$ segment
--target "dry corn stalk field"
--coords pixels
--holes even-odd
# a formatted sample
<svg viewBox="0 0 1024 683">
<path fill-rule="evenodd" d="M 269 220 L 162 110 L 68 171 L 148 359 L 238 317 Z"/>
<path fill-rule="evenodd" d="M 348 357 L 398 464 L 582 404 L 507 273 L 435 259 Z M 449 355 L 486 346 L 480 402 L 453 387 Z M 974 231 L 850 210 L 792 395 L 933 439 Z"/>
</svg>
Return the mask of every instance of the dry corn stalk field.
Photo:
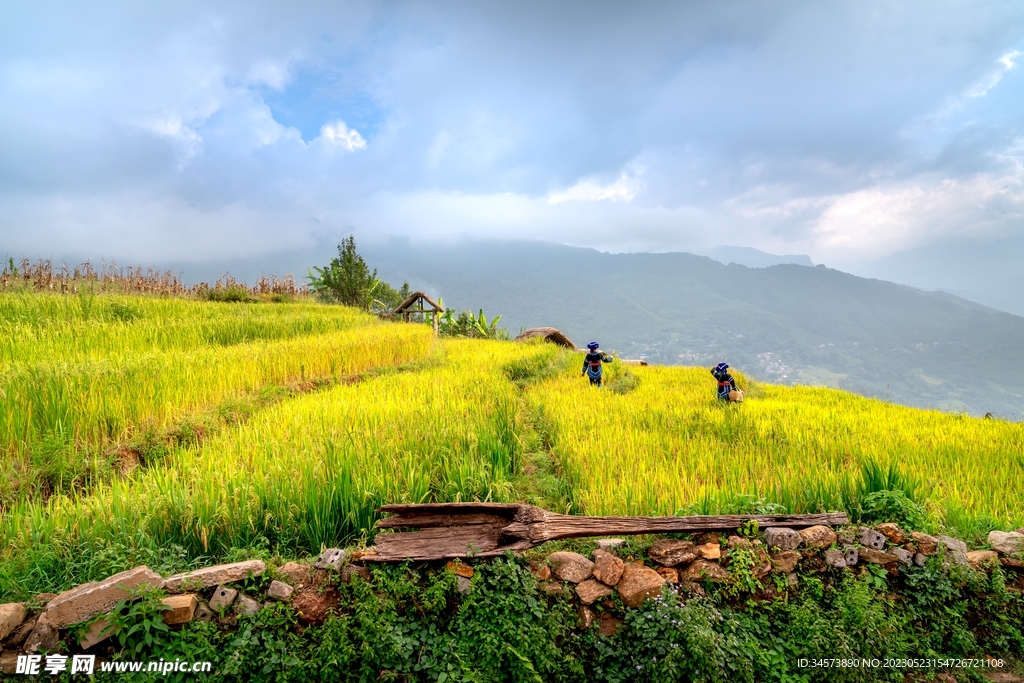
<svg viewBox="0 0 1024 683">
<path fill-rule="evenodd" d="M 570 510 L 591 514 L 839 510 L 852 503 L 864 463 L 900 473 L 900 480 L 928 510 L 930 523 L 978 531 L 1024 525 L 1024 425 L 901 407 L 835 390 L 765 385 L 739 378 L 749 395 L 742 405 L 723 405 L 714 398 L 714 382 L 705 368 L 610 366 L 606 389 L 595 389 L 579 376 L 580 356 L 542 343 L 434 339 L 428 326 L 386 323 L 352 309 L 311 303 L 237 304 L 108 294 L 91 298 L 22 291 L 0 295 L 0 467 L 7 482 L 47 466 L 56 439 L 63 449 L 102 456 L 155 426 L 172 426 L 192 413 L 291 382 L 311 384 L 204 438 L 178 443 L 157 462 L 52 490 L 10 487 L 0 501 L 0 598 L 61 586 L 67 565 L 90 557 L 98 574 L 110 567 L 110 553 L 133 557 L 171 549 L 182 558 L 226 557 L 239 548 L 308 552 L 367 536 L 382 502 L 521 500 L 527 493 L 531 459 L 541 450 L 568 492 Z"/>
</svg>

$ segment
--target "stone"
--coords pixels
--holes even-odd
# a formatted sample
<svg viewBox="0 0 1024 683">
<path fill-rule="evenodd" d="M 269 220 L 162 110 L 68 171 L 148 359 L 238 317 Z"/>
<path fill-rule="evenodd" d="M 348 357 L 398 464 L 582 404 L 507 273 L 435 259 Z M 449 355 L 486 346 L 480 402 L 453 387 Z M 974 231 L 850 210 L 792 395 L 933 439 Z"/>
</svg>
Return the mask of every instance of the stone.
<svg viewBox="0 0 1024 683">
<path fill-rule="evenodd" d="M 860 527 L 857 534 L 858 540 L 863 546 L 877 550 L 884 549 L 887 538 L 880 532 L 868 527 Z"/>
<path fill-rule="evenodd" d="M 597 620 L 597 615 L 591 608 L 581 605 L 578 611 L 578 620 L 580 628 L 584 630 L 588 630 L 593 627 L 593 626 Z"/>
<path fill-rule="evenodd" d="M 310 580 L 310 567 L 296 562 L 289 562 L 278 568 L 276 572 L 277 576 L 284 580 L 292 586 L 301 586 Z"/>
<path fill-rule="evenodd" d="M 860 557 L 859 549 L 854 546 L 846 546 L 843 550 L 846 566 L 855 566 L 858 564 Z"/>
<path fill-rule="evenodd" d="M 834 568 L 843 568 L 847 567 L 845 555 L 843 551 L 836 549 L 830 549 L 825 552 L 824 557 L 825 564 Z"/>
<path fill-rule="evenodd" d="M 809 548 L 827 548 L 837 541 L 836 535 L 828 526 L 818 525 L 800 530 L 798 533 L 801 537 L 803 545 Z"/>
<path fill-rule="evenodd" d="M 63 628 L 69 625 L 84 622 L 98 615 L 107 613 L 121 600 L 129 598 L 130 590 L 145 585 L 158 589 L 164 585 L 162 577 L 147 567 L 141 566 L 116 574 L 102 581 L 85 584 L 61 593 L 49 602 L 45 613 L 49 621 L 57 628 Z"/>
<path fill-rule="evenodd" d="M 566 551 L 559 551 L 550 554 L 547 559 L 548 563 L 551 567 L 553 575 L 560 580 L 578 583 L 590 577 L 594 566 L 593 562 L 578 553 Z"/>
<path fill-rule="evenodd" d="M 794 571 L 797 567 L 799 562 L 802 557 L 800 553 L 794 550 L 788 550 L 780 552 L 771 555 L 771 561 L 773 572 L 788 574 Z"/>
<path fill-rule="evenodd" d="M 863 548 L 859 550 L 859 559 L 865 562 L 876 564 L 886 564 L 899 561 L 895 555 L 882 551 L 871 548 Z"/>
<path fill-rule="evenodd" d="M 581 602 L 585 605 L 590 605 L 598 600 L 612 595 L 613 589 L 601 582 L 594 579 L 587 579 L 576 586 L 576 592 Z"/>
<path fill-rule="evenodd" d="M 906 566 L 912 566 L 914 554 L 901 547 L 890 549 L 891 554 L 895 556 L 900 563 Z"/>
<path fill-rule="evenodd" d="M 680 574 L 680 581 L 687 581 L 698 582 L 706 580 L 717 583 L 727 582 L 731 578 L 729 573 L 717 563 L 705 560 L 696 560 Z"/>
<path fill-rule="evenodd" d="M 967 546 L 965 542 L 948 536 L 935 536 L 936 540 L 940 543 L 945 546 L 948 551 L 956 553 L 954 552 L 967 553 Z"/>
<path fill-rule="evenodd" d="M 997 552 L 992 550 L 978 550 L 976 551 L 970 551 L 965 553 L 966 558 L 970 566 L 976 569 L 980 569 L 985 565 L 999 565 L 999 556 Z"/>
<path fill-rule="evenodd" d="M 164 624 L 171 625 L 188 623 L 192 621 L 199 604 L 196 594 L 176 594 L 160 600 L 165 605 L 170 608 L 162 613 Z"/>
<path fill-rule="evenodd" d="M 239 581 L 249 577 L 261 575 L 266 569 L 265 563 L 257 559 L 213 566 L 176 574 L 166 579 L 163 586 L 168 593 L 188 592 Z"/>
<path fill-rule="evenodd" d="M 706 593 L 703 587 L 698 583 L 690 581 L 680 581 L 679 586 L 681 589 L 689 593 L 692 593 L 701 597 L 706 597 Z"/>
<path fill-rule="evenodd" d="M 57 595 L 53 593 L 39 593 L 27 605 L 27 607 L 39 612 L 43 611 L 53 599 L 57 597 Z"/>
<path fill-rule="evenodd" d="M 845 527 L 836 531 L 837 537 L 837 543 L 843 545 L 851 545 L 857 542 L 857 538 L 856 529 L 849 527 Z"/>
<path fill-rule="evenodd" d="M 1024 554 L 1024 533 L 1014 532 L 1004 532 L 992 530 L 989 534 L 987 539 L 993 550 L 1008 556 Z"/>
<path fill-rule="evenodd" d="M 239 616 L 252 616 L 259 612 L 262 606 L 258 601 L 240 592 L 232 606 L 233 612 Z"/>
<path fill-rule="evenodd" d="M 728 537 L 727 546 L 729 549 L 744 548 L 751 548 L 752 544 L 750 540 L 736 535 L 732 535 Z"/>
<path fill-rule="evenodd" d="M 202 622 L 210 622 L 216 615 L 205 602 L 199 602 L 194 615 L 194 620 Z"/>
<path fill-rule="evenodd" d="M 966 553 L 958 550 L 951 550 L 947 552 L 945 566 L 951 563 L 963 566 L 967 566 L 968 564 Z"/>
<path fill-rule="evenodd" d="M 751 571 L 755 578 L 762 578 L 768 575 L 772 570 L 772 566 L 768 554 L 761 545 L 756 546 L 756 555 L 759 563 L 753 567 Z"/>
<path fill-rule="evenodd" d="M 677 569 L 668 567 L 659 567 L 654 570 L 669 584 L 675 584 L 679 583 L 679 574 Z"/>
<path fill-rule="evenodd" d="M 237 627 L 238 623 L 238 616 L 231 612 L 229 612 L 222 616 L 217 617 L 216 620 L 218 624 L 231 628 Z"/>
<path fill-rule="evenodd" d="M 876 526 L 877 530 L 887 538 L 889 542 L 895 545 L 901 545 L 907 542 L 910 537 L 903 531 L 897 523 L 883 523 Z"/>
<path fill-rule="evenodd" d="M 935 555 L 938 551 L 938 540 L 934 537 L 924 533 L 916 532 L 912 532 L 911 536 L 917 545 L 918 552 L 926 556 Z"/>
<path fill-rule="evenodd" d="M 622 539 L 616 539 L 600 539 L 596 542 L 598 548 L 606 551 L 614 548 L 618 548 L 623 546 L 626 540 Z"/>
<path fill-rule="evenodd" d="M 9 635 L 6 641 L 7 646 L 12 647 L 20 647 L 34 628 L 37 622 L 38 616 L 33 616 L 25 620 L 13 633 Z"/>
<path fill-rule="evenodd" d="M 621 577 L 624 565 L 623 561 L 619 558 L 604 550 L 598 549 L 593 553 L 594 565 L 592 572 L 593 577 L 605 584 L 611 586 L 615 586 Z"/>
<path fill-rule="evenodd" d="M 471 578 L 474 574 L 474 569 L 470 566 L 459 561 L 449 561 L 446 565 L 446 569 L 453 572 L 457 575 L 466 578 Z"/>
<path fill-rule="evenodd" d="M 617 590 L 622 601 L 626 606 L 634 608 L 638 607 L 647 599 L 660 595 L 661 589 L 665 582 L 662 576 L 652 569 L 641 564 L 629 563 L 624 566 L 621 578 L 617 585 Z"/>
<path fill-rule="evenodd" d="M 0 605 L 0 641 L 3 640 L 23 623 L 26 617 L 26 611 L 24 603 L 7 603 Z"/>
<path fill-rule="evenodd" d="M 551 596 L 558 595 L 563 592 L 563 586 L 558 582 L 545 582 L 540 584 L 540 587 L 546 595 Z"/>
<path fill-rule="evenodd" d="M 232 605 L 238 596 L 238 590 L 224 586 L 218 586 L 209 601 L 209 607 L 216 612 L 220 612 Z"/>
<path fill-rule="evenodd" d="M 1001 557 L 1000 562 L 1003 567 L 1019 571 L 1024 571 L 1024 561 L 1009 557 Z"/>
<path fill-rule="evenodd" d="M 369 568 L 365 566 L 352 564 L 348 564 L 343 568 L 341 575 L 341 581 L 345 584 L 350 584 L 353 580 L 357 578 L 368 583 L 371 579 L 371 574 Z"/>
<path fill-rule="evenodd" d="M 602 613 L 599 618 L 598 625 L 598 634 L 605 637 L 610 637 L 615 635 L 619 627 L 622 625 L 623 621 L 607 613 Z"/>
<path fill-rule="evenodd" d="M 294 592 L 294 587 L 280 581 L 275 580 L 270 583 L 267 592 L 267 596 L 275 600 L 282 601 L 288 601 Z"/>
<path fill-rule="evenodd" d="M 696 546 L 696 549 L 700 558 L 708 560 L 716 560 L 721 558 L 721 547 L 719 543 L 712 542 Z"/>
<path fill-rule="evenodd" d="M 913 555 L 913 562 L 915 566 L 921 567 L 925 566 L 927 560 L 927 556 L 922 553 L 918 552 Z"/>
<path fill-rule="evenodd" d="M 698 555 L 693 542 L 675 539 L 662 539 L 648 548 L 647 555 L 655 562 L 663 566 L 673 567 L 680 564 L 685 564 L 697 559 Z"/>
<path fill-rule="evenodd" d="M 472 589 L 472 584 L 470 579 L 464 576 L 458 575 L 456 577 L 456 590 L 461 594 L 466 595 L 470 593 Z"/>
<path fill-rule="evenodd" d="M 114 625 L 106 618 L 100 618 L 92 624 L 88 630 L 79 641 L 79 645 L 82 650 L 86 650 L 116 634 L 121 629 Z"/>
<path fill-rule="evenodd" d="M 28 636 L 23 646 L 23 650 L 27 653 L 34 653 L 42 651 L 52 652 L 57 647 L 59 640 L 58 626 L 50 620 L 48 614 L 44 612 L 38 618 L 32 631 Z"/>
<path fill-rule="evenodd" d="M 336 589 L 330 586 L 322 591 L 310 588 L 298 592 L 293 597 L 291 604 L 296 611 L 301 622 L 306 625 L 318 625 L 323 623 L 329 614 L 339 603 L 339 596 Z"/>
<path fill-rule="evenodd" d="M 777 548 L 778 550 L 785 551 L 795 550 L 802 543 L 802 538 L 800 534 L 791 528 L 781 527 L 770 527 L 765 530 L 765 543 L 769 549 Z"/>
<path fill-rule="evenodd" d="M 530 568 L 535 578 L 539 581 L 545 581 L 551 578 L 551 568 L 546 564 L 535 563 L 531 562 Z"/>
<path fill-rule="evenodd" d="M 323 551 L 313 565 L 314 569 L 333 571 L 337 572 L 341 570 L 343 564 L 346 558 L 346 554 L 345 550 L 334 548 Z"/>
<path fill-rule="evenodd" d="M 798 576 L 796 572 L 793 572 L 787 575 L 787 588 L 794 588 L 798 585 L 799 581 Z"/>
<path fill-rule="evenodd" d="M 15 676 L 17 671 L 17 662 L 19 654 L 17 651 L 4 651 L 0 653 L 0 672 L 9 676 Z"/>
</svg>

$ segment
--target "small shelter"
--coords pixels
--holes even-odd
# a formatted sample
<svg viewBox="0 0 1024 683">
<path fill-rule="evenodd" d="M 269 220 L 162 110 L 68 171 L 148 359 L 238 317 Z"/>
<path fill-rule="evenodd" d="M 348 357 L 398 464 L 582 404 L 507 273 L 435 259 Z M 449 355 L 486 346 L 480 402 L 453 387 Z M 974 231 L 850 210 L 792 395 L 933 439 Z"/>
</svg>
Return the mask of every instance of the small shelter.
<svg viewBox="0 0 1024 683">
<path fill-rule="evenodd" d="M 574 351 L 580 351 L 572 341 L 563 333 L 559 330 L 553 327 L 538 327 L 525 330 L 513 340 L 517 342 L 522 342 L 532 338 L 539 337 L 545 340 Z"/>
<path fill-rule="evenodd" d="M 417 314 L 424 318 L 429 316 L 435 335 L 439 332 L 439 316 L 444 313 L 444 309 L 423 292 L 418 291 L 411 294 L 407 299 L 394 309 L 393 315 L 396 319 L 399 315 L 406 322 L 411 322 L 413 314 Z"/>
</svg>

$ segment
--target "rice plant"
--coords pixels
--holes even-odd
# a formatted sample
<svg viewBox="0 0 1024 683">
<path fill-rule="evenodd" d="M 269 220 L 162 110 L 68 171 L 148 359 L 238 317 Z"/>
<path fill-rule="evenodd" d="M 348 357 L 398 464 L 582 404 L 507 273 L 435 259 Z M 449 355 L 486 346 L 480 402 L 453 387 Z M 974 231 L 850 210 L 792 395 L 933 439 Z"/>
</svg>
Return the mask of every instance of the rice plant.
<svg viewBox="0 0 1024 683">
<path fill-rule="evenodd" d="M 26 574 L 36 576 L 59 569 L 40 560 L 38 548 L 75 549 L 107 539 L 134 540 L 139 534 L 155 546 L 181 545 L 191 556 L 220 555 L 232 547 L 266 547 L 315 553 L 325 544 L 337 544 L 370 532 L 382 503 L 481 500 L 509 501 L 517 497 L 511 482 L 519 466 L 520 451 L 516 428 L 518 388 L 502 373 L 501 362 L 508 352 L 503 343 L 468 341 L 446 341 L 441 356 L 424 370 L 384 373 L 355 384 L 339 385 L 324 392 L 299 396 L 266 409 L 253 419 L 195 447 L 178 449 L 162 465 L 95 488 L 87 495 L 53 496 L 46 502 L 20 502 L 0 517 L 0 533 L 10 542 L 0 559 L 0 593 L 15 592 Z M 544 347 L 525 349 L 526 355 L 546 353 Z M 53 574 L 46 579 L 59 583 L 64 579 Z"/>
<path fill-rule="evenodd" d="M 302 304 L 283 306 L 235 306 L 176 299 L 106 296 L 84 306 L 76 298 L 45 295 L 0 295 L 0 470 L 13 482 L 15 472 L 32 466 L 32 460 L 48 442 L 61 441 L 73 449 L 85 449 L 128 439 L 142 427 L 159 429 L 190 411 L 270 386 L 325 377 L 340 377 L 378 367 L 396 365 L 424 356 L 434 344 L 429 329 L 417 326 L 390 325 L 345 307 Z"/>
<path fill-rule="evenodd" d="M 589 514 L 673 514 L 681 512 L 754 512 L 756 507 L 803 512 L 854 508 L 865 495 L 883 488 L 899 489 L 927 506 L 934 523 L 965 527 L 976 532 L 984 527 L 1022 525 L 1024 513 L 1024 424 L 904 407 L 831 389 L 754 384 L 743 404 L 725 404 L 715 398 L 713 382 L 705 368 L 677 367 L 618 368 L 612 365 L 608 384 L 614 384 L 617 373 L 635 373 L 636 385 L 629 393 L 595 390 L 568 373 L 529 388 L 530 401 L 543 407 L 550 424 L 552 446 L 580 503 Z"/>
</svg>

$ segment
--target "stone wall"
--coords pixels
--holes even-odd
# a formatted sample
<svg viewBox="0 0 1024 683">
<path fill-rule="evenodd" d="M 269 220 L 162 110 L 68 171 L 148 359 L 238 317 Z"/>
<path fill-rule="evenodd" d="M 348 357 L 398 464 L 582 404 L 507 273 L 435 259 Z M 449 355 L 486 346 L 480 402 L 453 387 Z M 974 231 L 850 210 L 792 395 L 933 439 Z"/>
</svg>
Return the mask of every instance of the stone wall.
<svg viewBox="0 0 1024 683">
<path fill-rule="evenodd" d="M 799 574 L 862 571 L 864 566 L 874 564 L 896 574 L 901 565 L 924 565 L 929 556 L 940 555 L 943 562 L 985 572 L 998 565 L 1008 572 L 1008 590 L 1024 591 L 1024 530 L 989 533 L 987 550 L 968 550 L 966 543 L 950 537 L 905 532 L 893 523 L 869 527 L 848 527 L 835 530 L 821 525 L 804 529 L 769 528 L 751 536 L 702 534 L 691 540 L 665 538 L 650 544 L 639 558 L 628 555 L 623 539 L 600 539 L 590 558 L 572 551 L 558 551 L 536 558 L 530 565 L 542 591 L 550 595 L 571 592 L 577 602 L 580 628 L 598 628 L 602 635 L 612 636 L 618 627 L 616 596 L 625 609 L 639 607 L 645 600 L 659 595 L 665 586 L 701 595 L 709 584 L 733 584 L 743 577 L 757 579 L 762 588 L 755 597 L 769 598 L 799 585 Z M 163 620 L 173 628 L 194 620 L 215 621 L 229 629 L 275 600 L 293 605 L 301 624 L 321 624 L 338 603 L 337 582 L 371 581 L 371 571 L 360 563 L 361 553 L 330 548 L 310 563 L 290 562 L 270 570 L 260 559 L 220 565 L 164 577 L 142 566 L 61 593 L 39 595 L 26 603 L 0 604 L 0 671 L 13 674 L 18 654 L 61 652 L 89 652 L 104 657 L 114 653 L 116 626 L 107 617 L 120 601 L 132 599 L 133 590 L 147 587 L 165 592 Z M 459 592 L 471 592 L 474 571 L 471 565 L 456 560 L 446 565 L 456 575 Z M 238 584 L 254 577 L 264 577 L 259 593 L 247 594 Z M 70 637 L 83 624 L 90 625 L 76 641 Z"/>
</svg>

